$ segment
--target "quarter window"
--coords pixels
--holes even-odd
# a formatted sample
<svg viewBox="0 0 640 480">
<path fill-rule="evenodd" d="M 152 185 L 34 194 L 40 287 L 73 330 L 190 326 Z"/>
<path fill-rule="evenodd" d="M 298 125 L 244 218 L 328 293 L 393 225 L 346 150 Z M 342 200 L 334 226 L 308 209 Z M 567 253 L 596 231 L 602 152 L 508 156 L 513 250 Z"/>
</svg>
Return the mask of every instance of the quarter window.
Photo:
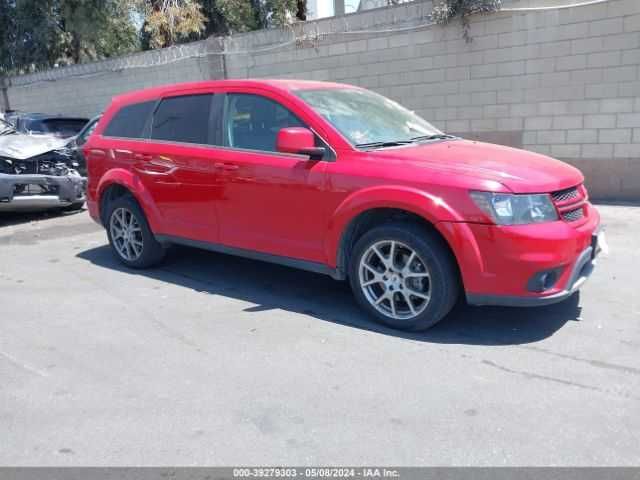
<svg viewBox="0 0 640 480">
<path fill-rule="evenodd" d="M 261 96 L 249 94 L 227 94 L 225 104 L 224 139 L 224 145 L 237 148 L 276 152 L 276 140 L 278 132 L 281 128 L 292 127 L 301 127 L 305 126 L 296 116 L 283 106 L 276 102 Z"/>
<path fill-rule="evenodd" d="M 208 139 L 209 125 L 209 119 L 211 108 L 211 94 L 202 94 L 165 98 L 160 104 L 154 115 L 151 134 L 151 139 L 201 144 L 206 144 Z"/>
<path fill-rule="evenodd" d="M 104 134 L 105 136 L 131 138 L 142 138 L 147 120 L 156 103 L 155 101 L 149 101 L 125 106 L 119 110 L 106 128 Z"/>
</svg>

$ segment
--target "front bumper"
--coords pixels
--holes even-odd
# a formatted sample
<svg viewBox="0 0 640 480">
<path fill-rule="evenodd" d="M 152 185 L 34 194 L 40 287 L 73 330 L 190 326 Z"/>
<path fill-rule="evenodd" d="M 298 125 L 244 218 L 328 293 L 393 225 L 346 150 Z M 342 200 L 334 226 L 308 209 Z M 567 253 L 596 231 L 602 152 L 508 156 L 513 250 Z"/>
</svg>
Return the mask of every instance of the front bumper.
<svg viewBox="0 0 640 480">
<path fill-rule="evenodd" d="M 0 211 L 41 210 L 45 209 L 65 207 L 85 201 L 86 179 L 74 172 L 62 176 L 18 174 L 19 175 L 0 174 Z M 31 189 L 36 189 L 40 192 L 32 193 Z"/>
<path fill-rule="evenodd" d="M 524 307 L 539 306 L 549 305 L 563 301 L 575 293 L 593 272 L 596 262 L 594 255 L 594 248 L 590 246 L 584 250 L 575 263 L 568 281 L 568 288 L 553 294 L 538 296 L 520 296 L 479 294 L 467 293 L 466 297 L 468 304 L 480 306 L 486 305 Z"/>
<path fill-rule="evenodd" d="M 582 221 L 572 222 L 560 220 L 536 225 L 503 226 L 471 223 L 438 223 L 438 227 L 450 243 L 459 265 L 467 300 L 470 304 L 479 305 L 533 306 L 550 304 L 564 300 L 580 288 L 594 268 L 593 253 L 597 245 L 591 243 L 599 228 L 600 218 L 596 209 L 587 203 Z M 551 284 L 539 289 L 532 288 L 532 279 L 547 271 L 554 271 L 556 278 Z"/>
</svg>

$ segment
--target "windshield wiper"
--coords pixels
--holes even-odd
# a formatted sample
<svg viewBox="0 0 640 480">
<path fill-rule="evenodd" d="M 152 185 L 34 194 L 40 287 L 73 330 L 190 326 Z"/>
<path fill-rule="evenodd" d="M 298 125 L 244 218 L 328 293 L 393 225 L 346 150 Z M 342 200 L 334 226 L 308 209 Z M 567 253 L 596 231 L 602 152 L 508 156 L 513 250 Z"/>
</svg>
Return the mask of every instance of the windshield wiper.
<svg viewBox="0 0 640 480">
<path fill-rule="evenodd" d="M 445 139 L 456 138 L 452 135 L 444 134 L 434 134 L 430 135 L 426 135 L 414 137 L 410 140 L 414 142 L 423 141 L 434 140 Z"/>
<path fill-rule="evenodd" d="M 417 142 L 424 141 L 456 138 L 455 136 L 446 134 L 433 134 L 431 135 L 426 135 L 414 137 L 408 140 L 384 141 L 365 143 L 356 144 L 356 147 L 363 148 L 380 148 L 398 146 L 405 145 Z"/>
<path fill-rule="evenodd" d="M 403 140 L 401 141 L 385 141 L 365 143 L 356 144 L 356 147 L 363 148 L 380 148 L 397 146 L 410 144 L 413 141 L 409 140 Z"/>
</svg>

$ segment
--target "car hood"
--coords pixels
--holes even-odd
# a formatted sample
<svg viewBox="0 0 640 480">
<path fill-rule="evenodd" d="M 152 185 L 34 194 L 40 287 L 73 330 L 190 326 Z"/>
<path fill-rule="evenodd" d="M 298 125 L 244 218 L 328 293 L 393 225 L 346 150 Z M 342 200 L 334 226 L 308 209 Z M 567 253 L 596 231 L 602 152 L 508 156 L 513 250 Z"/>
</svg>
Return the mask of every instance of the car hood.
<svg viewBox="0 0 640 480">
<path fill-rule="evenodd" d="M 373 158 L 416 168 L 434 170 L 438 172 L 477 178 L 482 181 L 490 181 L 499 182 L 514 193 L 535 193 L 555 191 L 574 186 L 583 182 L 584 178 L 579 170 L 561 161 L 539 154 L 509 147 L 473 141 L 459 139 L 430 143 L 424 143 L 394 148 L 376 150 L 369 152 Z"/>
<path fill-rule="evenodd" d="M 0 156 L 19 160 L 23 160 L 54 150 L 64 147 L 70 140 L 44 135 L 28 135 L 17 133 L 12 134 L 0 135 Z"/>
</svg>

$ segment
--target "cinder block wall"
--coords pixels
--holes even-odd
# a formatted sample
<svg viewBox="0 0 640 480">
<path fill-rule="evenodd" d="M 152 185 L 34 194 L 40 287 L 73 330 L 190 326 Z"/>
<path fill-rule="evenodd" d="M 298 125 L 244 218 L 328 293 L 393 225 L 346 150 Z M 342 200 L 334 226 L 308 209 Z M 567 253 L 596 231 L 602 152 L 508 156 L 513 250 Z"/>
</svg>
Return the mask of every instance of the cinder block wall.
<svg viewBox="0 0 640 480">
<path fill-rule="evenodd" d="M 71 115 L 93 116 L 101 112 L 109 103 L 113 96 L 133 90 L 171 83 L 219 78 L 224 78 L 224 64 L 221 52 L 221 43 L 217 38 L 176 47 L 150 52 L 144 52 L 110 60 L 55 69 L 34 74 L 10 78 L 8 93 L 10 108 L 31 112 L 61 113 Z"/>
<path fill-rule="evenodd" d="M 9 97 L 13 108 L 89 114 L 104 106 L 112 94 L 159 83 L 206 78 L 287 77 L 338 81 L 360 85 L 382 93 L 419 112 L 443 130 L 469 137 L 519 147 L 558 157 L 583 170 L 593 197 L 603 199 L 640 200 L 640 0 L 614 0 L 587 6 L 564 7 L 582 0 L 505 0 L 505 12 L 471 18 L 471 44 L 464 41 L 458 21 L 446 26 L 426 26 L 432 3 L 420 2 L 296 25 L 295 32 L 267 31 L 240 35 L 224 41 L 226 54 L 202 56 L 151 68 L 137 68 L 73 79 L 65 68 L 53 72 L 62 76 L 54 81 L 20 86 L 32 80 L 31 76 L 10 79 Z M 546 10 L 513 11 L 509 8 L 553 7 Z"/>
</svg>

